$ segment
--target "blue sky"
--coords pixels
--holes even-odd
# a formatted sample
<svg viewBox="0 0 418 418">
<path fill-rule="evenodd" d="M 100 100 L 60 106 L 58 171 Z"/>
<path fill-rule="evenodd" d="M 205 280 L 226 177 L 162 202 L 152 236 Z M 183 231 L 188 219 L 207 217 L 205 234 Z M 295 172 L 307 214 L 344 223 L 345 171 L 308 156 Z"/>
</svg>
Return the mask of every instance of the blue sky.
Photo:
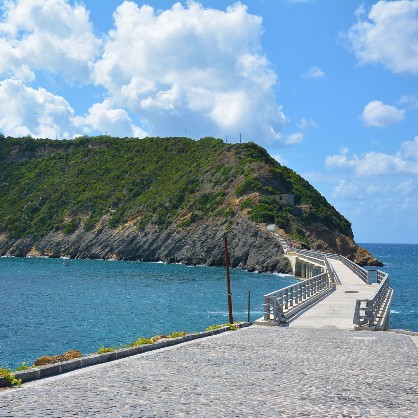
<svg viewBox="0 0 418 418">
<path fill-rule="evenodd" d="M 357 242 L 418 243 L 418 0 L 376 1 L 294 0 L 202 1 L 198 2 L 86 0 L 82 2 L 59 0 L 17 0 L 0 2 L 0 131 L 6 135 L 72 139 L 78 135 L 108 134 L 115 136 L 188 136 L 196 139 L 210 135 L 237 142 L 241 133 L 244 141 L 253 140 L 266 148 L 271 155 L 303 176 L 351 221 Z"/>
</svg>

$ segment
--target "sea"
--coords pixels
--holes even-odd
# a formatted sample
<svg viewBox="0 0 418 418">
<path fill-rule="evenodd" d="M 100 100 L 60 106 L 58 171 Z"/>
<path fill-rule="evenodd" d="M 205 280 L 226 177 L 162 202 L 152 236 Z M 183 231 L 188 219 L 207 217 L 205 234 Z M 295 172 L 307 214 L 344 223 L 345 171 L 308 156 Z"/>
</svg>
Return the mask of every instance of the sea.
<svg viewBox="0 0 418 418">
<path fill-rule="evenodd" d="M 16 258 L 2 257 L 0 261 L 0 367 L 16 368 L 24 362 L 31 366 L 39 356 L 60 354 L 73 348 L 87 354 L 95 352 L 102 346 L 116 346 L 132 342 L 142 336 L 148 337 L 171 333 L 175 331 L 198 332 L 211 325 L 229 322 L 225 268 L 141 262 L 36 258 Z M 384 244 L 361 244 L 386 265 L 381 269 L 389 272 L 391 286 L 395 290 L 391 313 L 391 327 L 414 331 L 418 331 L 418 312 L 417 307 L 418 285 L 418 245 Z M 263 295 L 296 282 L 295 278 L 289 275 L 253 273 L 236 269 L 230 269 L 234 321 L 247 321 L 249 312 L 251 322 L 263 315 Z"/>
</svg>

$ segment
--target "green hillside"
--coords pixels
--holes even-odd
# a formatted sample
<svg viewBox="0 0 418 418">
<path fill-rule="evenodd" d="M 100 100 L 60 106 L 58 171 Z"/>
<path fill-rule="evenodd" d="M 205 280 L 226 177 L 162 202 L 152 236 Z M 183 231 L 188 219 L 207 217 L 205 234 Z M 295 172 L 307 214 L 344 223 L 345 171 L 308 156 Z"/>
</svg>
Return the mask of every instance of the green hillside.
<svg viewBox="0 0 418 418">
<path fill-rule="evenodd" d="M 226 144 L 216 138 L 204 138 L 198 141 L 186 138 L 148 138 L 142 139 L 101 137 L 84 137 L 70 141 L 24 138 L 19 139 L 0 136 L 0 232 L 12 238 L 31 236 L 43 236 L 52 231 L 61 231 L 67 235 L 82 227 L 87 231 L 94 229 L 104 216 L 108 217 L 107 224 L 109 228 L 115 229 L 127 224 L 133 224 L 140 230 L 146 226 L 154 225 L 161 229 L 174 228 L 186 228 L 195 223 L 216 218 L 234 219 L 237 215 L 250 217 L 254 222 L 274 222 L 291 236 L 303 242 L 306 231 L 312 223 L 321 223 L 331 230 L 336 230 L 352 238 L 351 224 L 305 180 L 293 171 L 272 159 L 264 149 L 254 143 Z M 295 194 L 295 206 L 280 205 L 275 196 L 285 193 Z"/>
</svg>

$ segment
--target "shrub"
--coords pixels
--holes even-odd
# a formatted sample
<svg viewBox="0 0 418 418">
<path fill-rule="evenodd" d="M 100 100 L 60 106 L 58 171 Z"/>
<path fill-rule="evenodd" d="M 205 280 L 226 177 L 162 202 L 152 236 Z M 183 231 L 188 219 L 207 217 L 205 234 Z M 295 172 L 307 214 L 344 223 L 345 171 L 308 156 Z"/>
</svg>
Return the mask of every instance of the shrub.
<svg viewBox="0 0 418 418">
<path fill-rule="evenodd" d="M 152 344 L 154 342 L 150 339 L 143 336 L 139 338 L 134 342 L 129 345 L 131 347 L 142 345 L 148 344 Z"/>
<path fill-rule="evenodd" d="M 0 377 L 4 378 L 9 386 L 18 385 L 20 388 L 21 382 L 22 384 L 21 379 L 17 379 L 10 369 L 2 368 L 0 368 Z"/>
<path fill-rule="evenodd" d="M 113 352 L 117 349 L 113 347 L 106 347 L 102 346 L 97 352 L 97 354 L 102 354 L 106 353 Z"/>
</svg>

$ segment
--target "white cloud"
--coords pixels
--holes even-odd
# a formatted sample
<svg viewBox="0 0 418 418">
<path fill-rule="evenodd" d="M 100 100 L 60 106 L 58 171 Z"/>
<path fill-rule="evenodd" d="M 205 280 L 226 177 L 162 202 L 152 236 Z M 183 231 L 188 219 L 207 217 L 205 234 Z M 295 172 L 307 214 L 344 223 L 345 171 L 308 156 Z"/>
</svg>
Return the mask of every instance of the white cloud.
<svg viewBox="0 0 418 418">
<path fill-rule="evenodd" d="M 279 154 L 274 154 L 276 155 L 272 155 L 272 159 L 273 157 L 279 164 L 287 166 L 288 164 L 288 162 Z"/>
<path fill-rule="evenodd" d="M 405 117 L 405 111 L 397 108 L 393 106 L 387 105 L 377 100 L 375 100 L 368 103 L 363 110 L 362 117 L 366 125 L 378 127 L 382 127 L 401 122 Z"/>
<path fill-rule="evenodd" d="M 400 102 L 398 103 L 405 106 L 409 109 L 415 110 L 418 109 L 418 97 L 414 95 L 404 95 L 402 96 L 401 96 L 398 102 Z"/>
<path fill-rule="evenodd" d="M 326 76 L 325 72 L 321 69 L 317 67 L 313 66 L 311 66 L 303 75 L 303 77 L 308 78 L 315 79 L 319 78 L 323 78 Z"/>
<path fill-rule="evenodd" d="M 415 189 L 416 188 L 412 179 L 408 179 L 398 184 L 397 183 L 396 190 L 403 195 L 408 195 L 412 193 Z"/>
<path fill-rule="evenodd" d="M 297 124 L 297 127 L 301 130 L 306 130 L 309 128 L 316 128 L 318 125 L 314 119 L 302 117 Z"/>
<path fill-rule="evenodd" d="M 105 86 L 111 100 L 119 106 L 129 108 L 150 129 L 156 129 L 159 135 L 174 135 L 184 131 L 186 127 L 188 132 L 194 135 L 235 136 L 241 131 L 246 137 L 264 141 L 278 140 L 280 131 L 286 120 L 281 107 L 277 103 L 273 88 L 277 80 L 277 76 L 261 50 L 260 38 L 263 31 L 261 18 L 248 13 L 247 7 L 238 2 L 224 11 L 204 8 L 196 2 L 189 2 L 186 8 L 177 2 L 171 9 L 157 12 L 151 7 L 146 5 L 139 7 L 135 2 L 125 1 L 114 12 L 115 26 L 105 43 L 103 57 L 94 65 L 95 83 Z"/>
<path fill-rule="evenodd" d="M 298 132 L 287 135 L 287 136 L 284 142 L 286 146 L 287 145 L 294 145 L 302 142 L 304 138 L 304 134 L 301 132 Z"/>
<path fill-rule="evenodd" d="M 360 63 L 379 63 L 396 73 L 407 73 L 418 74 L 418 0 L 399 0 L 397 1 L 379 1 L 373 5 L 368 15 L 362 5 L 357 11 L 358 22 L 350 28 L 347 35 L 356 56 Z"/>
<path fill-rule="evenodd" d="M 110 135 L 123 137 L 127 136 L 142 137 L 147 134 L 133 124 L 129 116 L 125 110 L 115 108 L 110 101 L 106 100 L 102 103 L 97 103 L 90 108 L 86 116 L 75 116 L 74 110 L 64 98 L 53 94 L 42 88 L 35 89 L 25 85 L 19 80 L 8 79 L 0 82 L 0 129 L 3 134 L 17 137 L 30 135 L 35 138 L 70 139 L 82 134 L 103 134 L 107 131 Z"/>
<path fill-rule="evenodd" d="M 8 79 L 0 82 L 0 128 L 5 135 L 16 136 L 23 136 L 30 135 L 34 137 L 57 138 L 72 138 L 74 134 L 74 130 L 71 122 L 74 112 L 70 105 L 64 98 L 54 95 L 42 88 L 36 89 L 26 86 L 19 80 L 14 80 Z"/>
<path fill-rule="evenodd" d="M 347 181 L 346 179 L 341 179 L 335 187 L 333 191 L 333 193 L 334 197 L 345 198 L 360 198 L 362 197 L 357 194 L 359 193 L 359 189 L 358 185 L 352 182 Z"/>
<path fill-rule="evenodd" d="M 34 71 L 39 70 L 61 74 L 71 80 L 77 79 L 83 81 L 89 78 L 90 68 L 99 50 L 100 42 L 93 33 L 92 26 L 89 20 L 89 15 L 85 7 L 77 3 L 73 7 L 65 0 L 5 0 L 3 8 L 3 18 L 0 22 L 0 72 L 9 77 L 18 78 L 22 80 L 31 81 L 36 77 Z"/>
<path fill-rule="evenodd" d="M 107 133 L 108 135 L 120 137 L 146 137 L 146 132 L 133 124 L 131 119 L 125 110 L 114 108 L 113 104 L 108 99 L 103 102 L 94 104 L 89 110 L 87 115 L 83 117 L 76 117 L 73 121 L 74 125 L 80 128 L 87 134 L 93 131 L 101 132 L 103 134 Z"/>
<path fill-rule="evenodd" d="M 368 152 L 361 156 L 354 154 L 350 156 L 347 148 L 342 149 L 339 154 L 326 157 L 325 165 L 329 168 L 338 169 L 353 169 L 355 174 L 359 176 L 368 176 L 384 174 L 418 174 L 418 136 L 411 141 L 406 141 L 402 143 L 399 151 L 393 154 L 389 154 L 378 152 Z"/>
</svg>

